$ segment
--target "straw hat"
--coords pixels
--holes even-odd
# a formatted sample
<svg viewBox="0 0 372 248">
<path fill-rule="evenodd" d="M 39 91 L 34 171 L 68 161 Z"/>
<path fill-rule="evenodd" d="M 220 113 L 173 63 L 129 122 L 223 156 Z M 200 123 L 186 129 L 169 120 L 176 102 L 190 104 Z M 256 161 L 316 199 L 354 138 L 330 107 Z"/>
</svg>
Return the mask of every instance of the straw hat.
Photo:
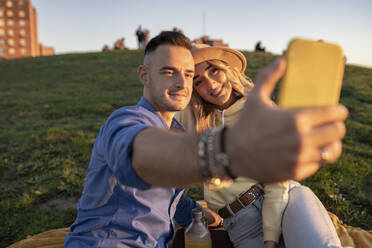
<svg viewBox="0 0 372 248">
<path fill-rule="evenodd" d="M 243 73 L 246 67 L 246 60 L 243 54 L 236 50 L 230 48 L 224 47 L 211 46 L 204 44 L 193 44 L 191 51 L 194 59 L 195 65 L 209 60 L 220 60 L 226 62 L 230 66 L 235 68 L 239 71 Z"/>
</svg>

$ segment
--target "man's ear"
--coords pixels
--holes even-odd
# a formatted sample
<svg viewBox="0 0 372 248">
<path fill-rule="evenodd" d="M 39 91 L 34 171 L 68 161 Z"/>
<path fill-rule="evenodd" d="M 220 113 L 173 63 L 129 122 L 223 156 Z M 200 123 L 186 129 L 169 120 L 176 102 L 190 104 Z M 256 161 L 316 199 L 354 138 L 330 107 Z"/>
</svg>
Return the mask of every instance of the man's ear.
<svg viewBox="0 0 372 248">
<path fill-rule="evenodd" d="M 144 65 L 140 65 L 138 68 L 137 73 L 138 73 L 138 77 L 142 84 L 145 86 L 148 84 L 149 80 L 149 75 L 150 77 L 149 72 L 150 74 L 149 68 Z"/>
</svg>

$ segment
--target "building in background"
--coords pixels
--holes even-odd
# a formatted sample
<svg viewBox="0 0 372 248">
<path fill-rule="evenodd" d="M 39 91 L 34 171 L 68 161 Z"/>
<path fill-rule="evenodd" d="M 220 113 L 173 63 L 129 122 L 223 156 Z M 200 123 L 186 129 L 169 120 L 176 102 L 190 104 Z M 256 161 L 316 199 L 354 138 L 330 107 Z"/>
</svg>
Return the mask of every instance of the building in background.
<svg viewBox="0 0 372 248">
<path fill-rule="evenodd" d="M 8 59 L 26 57 L 34 57 L 39 56 L 54 55 L 54 48 L 50 47 L 45 47 L 40 44 L 38 40 L 37 17 L 37 13 L 30 0 L 0 0 L 0 58 L 4 58 Z"/>
<path fill-rule="evenodd" d="M 208 35 L 205 35 L 201 37 L 201 38 L 193 40 L 192 42 L 196 44 L 206 44 L 211 46 L 228 47 L 228 44 L 224 43 L 223 40 L 219 39 L 221 40 L 214 39 L 210 39 Z"/>
</svg>

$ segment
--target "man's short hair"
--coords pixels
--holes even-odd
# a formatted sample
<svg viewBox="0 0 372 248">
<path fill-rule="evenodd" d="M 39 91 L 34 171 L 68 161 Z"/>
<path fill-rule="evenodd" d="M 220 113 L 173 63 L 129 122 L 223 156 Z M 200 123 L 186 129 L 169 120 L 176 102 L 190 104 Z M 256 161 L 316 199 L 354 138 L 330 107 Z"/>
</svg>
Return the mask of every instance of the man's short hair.
<svg viewBox="0 0 372 248">
<path fill-rule="evenodd" d="M 162 31 L 160 34 L 150 40 L 150 41 L 147 45 L 144 53 L 145 55 L 152 52 L 156 50 L 158 46 L 166 44 L 170 45 L 179 46 L 183 47 L 189 50 L 191 50 L 191 43 L 189 39 L 184 35 L 182 33 L 170 31 Z"/>
</svg>

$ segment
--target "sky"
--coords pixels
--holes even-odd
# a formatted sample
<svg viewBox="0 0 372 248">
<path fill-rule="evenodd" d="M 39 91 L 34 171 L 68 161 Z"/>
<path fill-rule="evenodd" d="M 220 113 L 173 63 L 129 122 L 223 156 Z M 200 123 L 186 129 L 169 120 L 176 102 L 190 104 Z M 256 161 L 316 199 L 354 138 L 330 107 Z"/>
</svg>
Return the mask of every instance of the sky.
<svg viewBox="0 0 372 248">
<path fill-rule="evenodd" d="M 212 1 L 202 0 L 185 0 L 181 1 L 173 0 L 31 0 L 38 13 L 39 41 L 44 45 L 54 47 L 57 54 L 77 52 L 100 51 L 105 44 L 112 46 L 115 41 L 120 38 L 125 38 L 125 45 L 130 49 L 137 49 L 135 31 L 140 24 L 150 31 L 150 37 L 156 36 L 160 31 L 173 29 L 177 27 L 192 40 L 207 34 L 212 39 L 221 39 L 232 48 L 243 50 L 253 50 L 256 43 L 259 39 L 269 52 L 280 54 L 285 50 L 290 40 L 296 37 L 300 37 L 331 42 L 339 45 L 343 48 L 347 58 L 347 63 L 365 66 L 372 68 L 372 0 L 272 0 L 257 1 L 247 0 L 216 0 Z"/>
</svg>

